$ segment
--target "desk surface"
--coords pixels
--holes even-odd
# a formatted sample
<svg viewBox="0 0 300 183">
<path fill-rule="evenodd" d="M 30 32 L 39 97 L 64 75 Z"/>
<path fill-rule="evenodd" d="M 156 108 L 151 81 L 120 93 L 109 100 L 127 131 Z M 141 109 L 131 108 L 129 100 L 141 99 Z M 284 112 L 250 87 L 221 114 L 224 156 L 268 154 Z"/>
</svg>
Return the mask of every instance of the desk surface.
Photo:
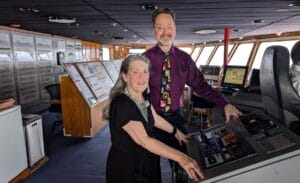
<svg viewBox="0 0 300 183">
<path fill-rule="evenodd" d="M 264 108 L 261 94 L 251 93 L 252 92 L 247 92 L 239 91 L 241 92 L 236 92 L 231 95 L 224 95 L 225 98 L 231 103 L 239 108 L 239 107 L 242 108 L 241 110 L 248 108 L 250 108 L 250 110 L 261 109 L 261 110 Z M 245 111 L 249 111 L 249 109 L 248 110 Z"/>
</svg>

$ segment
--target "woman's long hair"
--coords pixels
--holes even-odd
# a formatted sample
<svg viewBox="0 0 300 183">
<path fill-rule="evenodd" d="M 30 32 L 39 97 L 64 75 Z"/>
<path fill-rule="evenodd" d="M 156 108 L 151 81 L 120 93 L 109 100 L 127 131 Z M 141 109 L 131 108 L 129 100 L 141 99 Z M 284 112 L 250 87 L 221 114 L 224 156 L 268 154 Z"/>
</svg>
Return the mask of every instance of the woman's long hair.
<svg viewBox="0 0 300 183">
<path fill-rule="evenodd" d="M 125 90 L 126 86 L 126 82 L 124 80 L 121 73 L 128 74 L 129 67 L 131 62 L 138 60 L 140 60 L 144 62 L 149 66 L 148 69 L 150 69 L 150 63 L 148 58 L 147 58 L 142 54 L 133 54 L 135 55 L 131 55 L 125 58 L 121 65 L 121 66 L 118 78 L 115 84 L 110 91 L 109 96 L 108 102 L 107 106 L 104 107 L 102 111 L 102 117 L 103 119 L 107 119 L 109 118 L 109 114 L 110 104 L 113 99 L 117 96 L 121 94 Z"/>
</svg>

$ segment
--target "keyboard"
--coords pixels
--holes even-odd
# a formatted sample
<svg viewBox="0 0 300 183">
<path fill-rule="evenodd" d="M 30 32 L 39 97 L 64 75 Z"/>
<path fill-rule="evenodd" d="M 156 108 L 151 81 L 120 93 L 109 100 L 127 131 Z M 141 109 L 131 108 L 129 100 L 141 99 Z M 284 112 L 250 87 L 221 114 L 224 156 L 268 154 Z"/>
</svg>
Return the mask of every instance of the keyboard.
<svg viewBox="0 0 300 183">
<path fill-rule="evenodd" d="M 277 151 L 283 149 L 284 149 L 293 145 L 295 144 L 291 142 L 287 139 L 281 134 L 279 134 L 271 137 L 269 137 L 259 142 L 265 149 L 268 152 L 272 152 Z"/>
</svg>

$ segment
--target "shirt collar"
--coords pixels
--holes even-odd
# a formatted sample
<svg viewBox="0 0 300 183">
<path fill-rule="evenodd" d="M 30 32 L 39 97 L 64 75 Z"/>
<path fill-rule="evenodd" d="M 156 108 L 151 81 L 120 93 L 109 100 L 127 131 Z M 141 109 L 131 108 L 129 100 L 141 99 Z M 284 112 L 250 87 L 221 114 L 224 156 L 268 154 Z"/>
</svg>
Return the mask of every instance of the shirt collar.
<svg viewBox="0 0 300 183">
<path fill-rule="evenodd" d="M 142 104 L 137 101 L 134 97 L 132 97 L 128 91 L 127 87 L 126 87 L 123 92 L 125 95 L 126 95 L 134 102 L 138 105 L 144 105 L 146 107 L 150 106 L 150 104 L 148 100 L 146 99 L 144 99 L 144 102 Z"/>
<path fill-rule="evenodd" d="M 175 48 L 173 44 L 172 45 L 169 52 L 170 55 L 175 55 Z M 159 44 L 157 44 L 155 49 L 158 50 L 163 56 L 165 54 L 162 49 L 157 45 Z"/>
</svg>

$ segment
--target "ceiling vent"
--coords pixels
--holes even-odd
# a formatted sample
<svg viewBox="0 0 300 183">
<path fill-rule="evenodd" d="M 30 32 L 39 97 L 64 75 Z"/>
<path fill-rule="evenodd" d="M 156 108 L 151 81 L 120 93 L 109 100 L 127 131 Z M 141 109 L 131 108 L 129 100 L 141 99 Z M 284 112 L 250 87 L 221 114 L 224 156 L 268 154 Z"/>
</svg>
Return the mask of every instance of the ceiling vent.
<svg viewBox="0 0 300 183">
<path fill-rule="evenodd" d="M 125 37 L 117 36 L 113 36 L 112 38 L 116 40 L 123 40 L 124 38 Z"/>
<path fill-rule="evenodd" d="M 51 22 L 56 23 L 67 24 L 71 24 L 76 22 L 76 18 L 74 18 L 63 16 L 49 16 L 49 17 L 48 21 Z"/>
</svg>

